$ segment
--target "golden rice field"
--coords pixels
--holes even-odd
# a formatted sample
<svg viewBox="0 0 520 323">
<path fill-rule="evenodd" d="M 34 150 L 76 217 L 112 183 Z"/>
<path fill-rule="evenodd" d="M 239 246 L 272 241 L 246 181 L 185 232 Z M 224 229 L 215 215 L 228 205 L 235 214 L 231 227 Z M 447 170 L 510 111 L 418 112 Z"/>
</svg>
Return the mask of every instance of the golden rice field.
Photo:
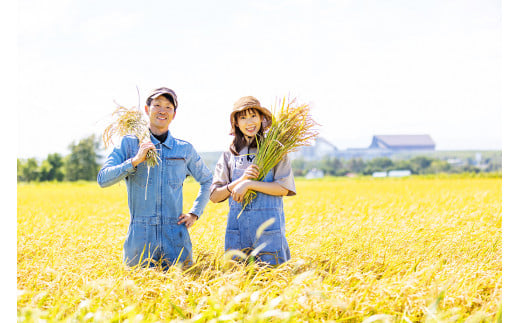
<svg viewBox="0 0 520 323">
<path fill-rule="evenodd" d="M 197 322 L 302 322 L 306 321 L 369 322 L 500 322 L 502 295 L 502 195 L 500 178 L 426 178 L 413 177 L 404 179 L 345 179 L 297 180 L 297 196 L 285 198 L 287 235 L 293 259 L 276 269 L 238 264 L 226 259 L 223 250 L 227 203 L 209 204 L 203 216 L 190 231 L 196 264 L 188 270 L 173 268 L 165 273 L 152 269 L 129 270 L 122 265 L 122 248 L 129 220 L 124 182 L 102 190 L 96 183 L 18 184 L 17 251 L 17 321 L 114 322 L 168 322 L 182 320 Z M 185 185 L 185 209 L 189 208 L 199 186 L 188 181 Z"/>
</svg>

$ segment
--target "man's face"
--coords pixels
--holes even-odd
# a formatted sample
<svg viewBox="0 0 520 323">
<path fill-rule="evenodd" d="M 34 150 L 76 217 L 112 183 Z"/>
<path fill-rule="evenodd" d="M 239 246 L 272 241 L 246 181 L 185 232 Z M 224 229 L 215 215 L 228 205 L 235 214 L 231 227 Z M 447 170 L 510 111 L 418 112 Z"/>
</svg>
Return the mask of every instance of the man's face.
<svg viewBox="0 0 520 323">
<path fill-rule="evenodd" d="M 150 106 L 145 106 L 145 110 L 150 120 L 150 128 L 154 134 L 161 134 L 167 131 L 170 123 L 171 123 L 175 116 L 174 105 L 167 99 L 162 95 L 152 100 Z"/>
</svg>

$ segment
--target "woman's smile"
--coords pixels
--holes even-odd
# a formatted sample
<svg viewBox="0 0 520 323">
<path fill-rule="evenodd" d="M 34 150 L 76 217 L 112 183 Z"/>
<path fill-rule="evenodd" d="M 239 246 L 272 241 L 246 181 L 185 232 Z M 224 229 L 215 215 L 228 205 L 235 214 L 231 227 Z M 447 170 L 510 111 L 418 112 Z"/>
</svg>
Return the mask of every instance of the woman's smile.
<svg viewBox="0 0 520 323">
<path fill-rule="evenodd" d="M 260 128 L 261 124 L 261 120 L 260 116 L 256 110 L 250 110 L 252 111 L 247 111 L 243 114 L 239 116 L 237 121 L 240 131 L 246 136 L 252 137 L 252 136 L 256 135 Z"/>
<path fill-rule="evenodd" d="M 246 127 L 246 132 L 248 132 L 252 134 L 255 134 L 256 133 L 255 129 L 256 131 L 256 127 L 255 125 L 251 125 L 253 126 Z"/>
</svg>

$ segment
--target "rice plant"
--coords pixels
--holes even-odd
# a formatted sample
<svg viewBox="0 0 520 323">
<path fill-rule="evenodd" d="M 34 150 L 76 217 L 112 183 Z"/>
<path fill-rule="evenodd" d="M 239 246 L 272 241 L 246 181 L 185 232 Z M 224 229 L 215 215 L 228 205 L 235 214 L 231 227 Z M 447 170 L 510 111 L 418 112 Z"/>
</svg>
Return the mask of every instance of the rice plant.
<svg viewBox="0 0 520 323">
<path fill-rule="evenodd" d="M 106 128 L 103 133 L 103 140 L 105 147 L 107 147 L 112 144 L 115 137 L 122 137 L 127 135 L 131 135 L 135 136 L 139 139 L 139 143 L 150 141 L 150 135 L 148 122 L 141 110 L 135 107 L 128 108 L 119 105 L 112 114 L 113 120 Z M 153 167 L 159 164 L 160 158 L 156 149 L 150 149 L 147 153 L 146 160 L 148 167 Z"/>
<path fill-rule="evenodd" d="M 150 141 L 150 133 L 148 127 L 148 122 L 140 109 L 135 107 L 127 108 L 120 105 L 116 105 L 118 106 L 112 114 L 115 119 L 108 125 L 104 131 L 102 136 L 105 147 L 107 147 L 111 144 L 113 144 L 114 137 L 122 137 L 126 135 L 132 135 L 137 137 L 139 141 L 139 144 Z M 155 148 L 147 151 L 146 157 L 147 169 L 147 178 L 145 192 L 145 201 L 147 198 L 148 179 L 150 172 L 150 168 L 158 165 L 160 160 L 157 150 Z"/>
<path fill-rule="evenodd" d="M 262 181 L 270 170 L 280 162 L 288 153 L 293 152 L 303 146 L 309 146 L 319 133 L 316 129 L 317 124 L 310 114 L 310 108 L 308 104 L 298 104 L 295 99 L 289 100 L 284 97 L 281 101 L 281 105 L 273 107 L 272 123 L 265 135 L 263 139 L 259 142 L 256 136 L 258 151 L 253 161 L 259 168 L 259 175 L 255 180 Z M 250 203 L 256 196 L 256 192 L 252 191 L 248 191 L 244 197 L 243 208 Z"/>
<path fill-rule="evenodd" d="M 224 203 L 209 203 L 203 215 L 190 230 L 193 246 L 194 266 L 184 270 L 173 267 L 164 272 L 151 268 L 126 268 L 122 262 L 122 250 L 130 218 L 126 201 L 127 193 L 124 183 L 102 189 L 95 183 L 18 183 L 17 246 L 17 318 L 19 322 L 380 322 L 502 322 L 502 181 L 498 178 L 425 178 L 416 176 L 402 179 L 344 178 L 327 178 L 319 180 L 296 179 L 298 194 L 285 200 L 286 232 L 292 259 L 278 267 L 270 268 L 236 262 L 223 252 L 228 206 Z M 200 186 L 194 179 L 188 179 L 183 186 L 186 213 L 196 197 Z M 514 322 L 516 315 L 510 308 L 508 321 Z"/>
</svg>

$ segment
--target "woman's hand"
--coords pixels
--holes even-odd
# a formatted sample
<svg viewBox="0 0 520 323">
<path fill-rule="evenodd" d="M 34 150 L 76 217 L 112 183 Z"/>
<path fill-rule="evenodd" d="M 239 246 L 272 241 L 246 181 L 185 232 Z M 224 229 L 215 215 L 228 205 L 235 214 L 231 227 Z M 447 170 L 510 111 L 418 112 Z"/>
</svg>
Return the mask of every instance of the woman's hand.
<svg viewBox="0 0 520 323">
<path fill-rule="evenodd" d="M 150 141 L 142 142 L 137 153 L 131 160 L 131 162 L 134 168 L 142 162 L 145 161 L 147 153 L 150 149 L 155 149 L 155 145 Z"/>
<path fill-rule="evenodd" d="M 182 214 L 179 216 L 179 220 L 177 224 L 180 224 L 178 225 L 185 223 L 186 227 L 189 229 L 194 223 L 198 218 L 198 216 L 194 214 L 190 213 L 186 214 Z"/>
<path fill-rule="evenodd" d="M 242 181 L 235 185 L 231 193 L 232 198 L 237 202 L 242 202 L 245 194 L 246 194 L 249 189 L 250 184 L 252 180 L 244 180 L 246 181 Z"/>
<path fill-rule="evenodd" d="M 253 164 L 251 164 L 244 172 L 242 176 L 239 179 L 240 182 L 250 179 L 252 180 L 256 180 L 258 178 L 259 174 L 259 168 L 257 165 Z"/>
</svg>

